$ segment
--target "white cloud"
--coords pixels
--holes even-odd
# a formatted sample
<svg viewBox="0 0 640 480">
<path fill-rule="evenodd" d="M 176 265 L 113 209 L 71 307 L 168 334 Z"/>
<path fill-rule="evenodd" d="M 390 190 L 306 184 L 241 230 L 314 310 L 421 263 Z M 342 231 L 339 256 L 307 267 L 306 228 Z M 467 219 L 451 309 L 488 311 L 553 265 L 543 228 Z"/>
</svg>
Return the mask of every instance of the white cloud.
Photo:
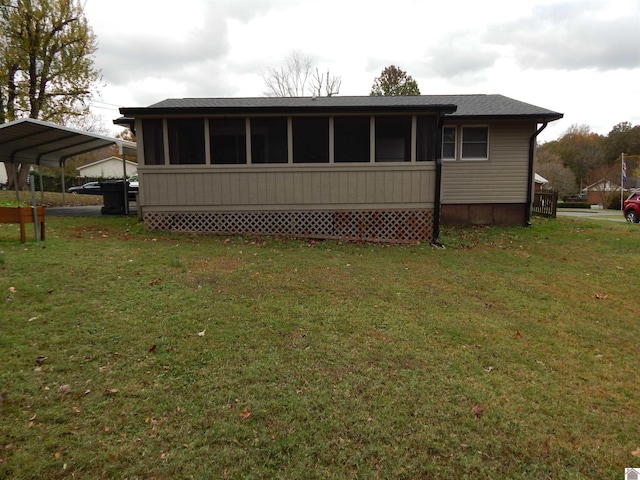
<svg viewBox="0 0 640 480">
<path fill-rule="evenodd" d="M 567 0 L 508 0 L 429 2 L 414 0 L 375 1 L 366 3 L 337 0 L 314 2 L 299 0 L 163 0 L 88 0 L 85 11 L 100 43 L 95 62 L 104 75 L 103 101 L 124 106 L 145 106 L 169 97 L 200 96 L 260 96 L 264 90 L 262 72 L 279 64 L 293 48 L 312 56 L 320 69 L 342 77 L 341 95 L 367 95 L 376 76 L 387 66 L 394 63 L 415 78 L 424 94 L 497 93 L 565 113 L 565 119 L 551 124 L 543 135 L 547 138 L 574 123 L 588 124 L 599 133 L 607 133 L 614 124 L 627 120 L 638 124 L 636 107 L 640 102 L 640 3 L 636 0 Z"/>
</svg>

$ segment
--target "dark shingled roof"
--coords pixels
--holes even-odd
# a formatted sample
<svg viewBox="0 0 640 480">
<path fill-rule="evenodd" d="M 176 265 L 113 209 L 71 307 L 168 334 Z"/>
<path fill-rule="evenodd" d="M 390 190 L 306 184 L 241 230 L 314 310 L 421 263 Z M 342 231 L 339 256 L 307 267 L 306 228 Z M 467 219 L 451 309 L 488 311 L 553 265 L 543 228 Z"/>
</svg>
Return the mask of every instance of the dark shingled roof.
<svg viewBox="0 0 640 480">
<path fill-rule="evenodd" d="M 368 113 L 385 111 L 390 112 L 441 112 L 456 118 L 484 119 L 515 118 L 526 118 L 541 122 L 561 119 L 563 114 L 529 104 L 500 95 L 421 95 L 419 96 L 362 96 L 306 97 L 266 97 L 244 98 L 199 98 L 167 99 L 147 107 L 124 107 L 119 110 L 126 117 L 172 114 L 245 114 L 326 113 Z"/>
</svg>

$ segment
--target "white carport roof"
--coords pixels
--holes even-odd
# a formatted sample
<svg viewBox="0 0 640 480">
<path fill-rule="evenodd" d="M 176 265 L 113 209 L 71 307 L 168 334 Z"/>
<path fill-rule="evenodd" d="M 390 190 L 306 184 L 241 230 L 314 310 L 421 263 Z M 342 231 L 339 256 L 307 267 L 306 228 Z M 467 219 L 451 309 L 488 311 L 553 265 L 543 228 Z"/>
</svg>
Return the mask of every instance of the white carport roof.
<svg viewBox="0 0 640 480">
<path fill-rule="evenodd" d="M 73 129 L 48 122 L 28 118 L 24 118 L 0 125 L 0 162 L 33 164 L 58 167 L 63 165 L 68 158 L 101 148 L 117 145 L 120 155 L 137 156 L 136 143 L 124 140 Z"/>
</svg>

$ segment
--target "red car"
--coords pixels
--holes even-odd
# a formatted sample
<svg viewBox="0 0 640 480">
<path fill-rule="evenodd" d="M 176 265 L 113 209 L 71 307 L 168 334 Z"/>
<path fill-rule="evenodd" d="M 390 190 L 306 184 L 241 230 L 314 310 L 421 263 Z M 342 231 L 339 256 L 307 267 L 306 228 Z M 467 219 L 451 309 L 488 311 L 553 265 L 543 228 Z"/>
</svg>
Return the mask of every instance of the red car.
<svg viewBox="0 0 640 480">
<path fill-rule="evenodd" d="M 632 223 L 636 223 L 640 222 L 640 192 L 633 192 L 624 202 L 623 209 L 624 215 L 627 221 Z"/>
</svg>

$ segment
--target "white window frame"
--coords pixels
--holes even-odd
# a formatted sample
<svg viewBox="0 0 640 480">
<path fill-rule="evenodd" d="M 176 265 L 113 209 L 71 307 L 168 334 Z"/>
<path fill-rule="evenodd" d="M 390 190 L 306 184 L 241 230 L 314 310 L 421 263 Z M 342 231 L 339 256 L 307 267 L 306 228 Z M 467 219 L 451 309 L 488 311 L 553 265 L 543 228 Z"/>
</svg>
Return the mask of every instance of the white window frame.
<svg viewBox="0 0 640 480">
<path fill-rule="evenodd" d="M 442 131 L 442 161 L 453 161 L 457 160 L 458 144 L 458 130 L 457 126 L 453 125 L 444 125 Z M 444 157 L 444 137 L 445 129 L 453 129 L 454 133 L 454 152 L 452 157 Z"/>
<path fill-rule="evenodd" d="M 459 157 L 461 161 L 486 161 L 489 159 L 490 149 L 490 129 L 489 125 L 462 125 L 461 128 L 459 147 Z M 464 139 L 464 135 L 465 129 L 469 129 L 472 128 L 485 128 L 487 133 L 486 146 L 486 156 L 482 157 L 464 157 L 463 155 L 465 142 Z M 479 142 L 467 142 L 470 143 L 481 143 Z"/>
</svg>

